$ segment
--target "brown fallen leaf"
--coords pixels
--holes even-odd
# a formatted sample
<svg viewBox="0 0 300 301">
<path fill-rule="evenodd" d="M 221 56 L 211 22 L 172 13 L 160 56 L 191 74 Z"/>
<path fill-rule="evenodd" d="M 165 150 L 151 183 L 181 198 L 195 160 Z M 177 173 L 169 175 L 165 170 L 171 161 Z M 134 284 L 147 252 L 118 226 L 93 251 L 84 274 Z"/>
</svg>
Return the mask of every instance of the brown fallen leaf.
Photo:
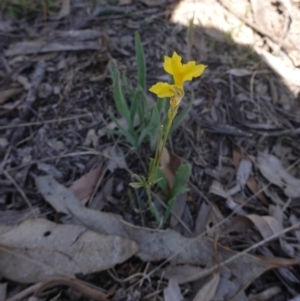
<svg viewBox="0 0 300 301">
<path fill-rule="evenodd" d="M 258 182 L 254 176 L 250 175 L 247 180 L 246 184 L 249 189 L 263 204 L 268 205 L 269 205 L 269 203 L 263 192 L 257 192 L 260 190 Z M 242 156 L 236 149 L 234 149 L 232 154 L 233 158 L 233 164 L 236 169 L 237 170 L 239 166 Z"/>
<path fill-rule="evenodd" d="M 13 89 L 3 90 L 5 91 L 0 91 L 0 104 L 1 104 L 5 102 L 8 100 L 12 97 L 20 93 L 22 90 L 18 88 L 11 88 Z"/>
<path fill-rule="evenodd" d="M 173 186 L 174 180 L 175 175 L 181 163 L 181 159 L 173 153 L 167 150 L 167 148 L 164 148 L 162 154 L 161 160 L 160 161 L 160 165 L 163 172 L 167 180 L 170 191 L 171 190 Z"/>
<path fill-rule="evenodd" d="M 156 230 L 138 227 L 130 224 L 122 220 L 120 216 L 114 214 L 97 211 L 86 208 L 82 205 L 72 192 L 55 181 L 52 177 L 47 176 L 36 178 L 36 183 L 40 192 L 42 193 L 46 201 L 52 205 L 58 213 L 60 212 L 73 215 L 73 222 L 79 222 L 89 229 L 97 232 L 116 235 L 127 238 L 136 242 L 141 250 L 136 254 L 142 261 L 156 261 L 165 259 L 169 259 L 174 264 L 189 264 L 203 266 L 208 266 L 204 271 L 186 280 L 192 281 L 205 277 L 220 268 L 221 273 L 225 269 L 230 271 L 232 280 L 237 284 L 238 292 L 243 291 L 250 283 L 264 272 L 272 268 L 286 266 L 295 264 L 299 261 L 273 257 L 275 258 L 261 258 L 245 253 L 237 253 L 220 245 L 217 246 L 220 262 L 216 263 L 213 255 L 215 251 L 214 241 L 206 237 L 200 236 L 193 238 L 187 238 L 172 230 Z M 221 265 L 225 260 L 226 262 L 226 267 Z M 72 222 L 72 218 L 67 221 Z"/>
<path fill-rule="evenodd" d="M 36 219 L 32 220 L 28 220 L 15 227 L 0 226 L 0 265 L 1 275 L 6 278 L 17 282 L 26 283 L 32 283 L 47 280 L 51 277 L 62 276 L 74 277 L 77 273 L 87 274 L 108 269 L 128 259 L 138 251 L 138 247 L 136 243 L 127 239 L 112 235 L 104 235 L 88 230 L 84 227 L 76 225 L 63 225 L 54 223 L 44 219 Z"/>
<path fill-rule="evenodd" d="M 102 166 L 100 167 L 90 171 L 81 177 L 72 184 L 69 189 L 70 189 L 81 202 L 84 205 L 88 202 L 90 198 L 103 171 L 103 167 Z"/>
<path fill-rule="evenodd" d="M 178 156 L 171 152 L 166 148 L 164 148 L 162 154 L 162 156 L 160 162 L 161 169 L 165 176 L 167 180 L 168 186 L 168 190 L 171 191 L 173 187 L 174 183 L 175 175 L 177 171 L 181 164 L 181 160 Z M 186 193 L 182 194 L 180 194 L 177 198 L 172 209 L 172 213 L 170 223 L 171 228 L 175 228 L 179 221 L 178 222 L 178 217 L 181 218 L 184 212 L 186 204 Z"/>
<path fill-rule="evenodd" d="M 268 206 L 269 204 L 269 203 L 266 197 L 263 192 L 259 192 L 260 190 L 258 182 L 255 178 L 254 176 L 250 176 L 247 181 L 247 186 L 252 193 L 265 205 Z"/>
</svg>

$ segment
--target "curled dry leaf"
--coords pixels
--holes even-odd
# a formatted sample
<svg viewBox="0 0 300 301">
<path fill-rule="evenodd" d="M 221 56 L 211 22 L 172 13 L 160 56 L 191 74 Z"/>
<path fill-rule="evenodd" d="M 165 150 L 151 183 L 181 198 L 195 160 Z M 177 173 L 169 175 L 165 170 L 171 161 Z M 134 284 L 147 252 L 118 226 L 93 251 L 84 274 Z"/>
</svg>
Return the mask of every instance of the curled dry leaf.
<svg viewBox="0 0 300 301">
<path fill-rule="evenodd" d="M 218 270 L 219 265 L 215 260 L 212 255 L 215 251 L 214 241 L 206 237 L 200 236 L 193 238 L 187 238 L 172 230 L 155 230 L 134 226 L 122 220 L 120 216 L 113 214 L 92 210 L 84 207 L 70 190 L 59 184 L 50 176 L 36 178 L 36 184 L 46 200 L 59 212 L 72 215 L 71 222 L 78 222 L 88 228 L 97 232 L 120 236 L 135 241 L 138 245 L 140 249 L 136 256 L 145 261 L 155 261 L 170 258 L 173 264 L 189 264 L 202 266 L 206 266 L 208 262 L 211 264 L 208 271 L 207 269 L 187 281 L 191 281 L 199 279 L 211 273 L 210 271 Z M 226 263 L 226 269 L 230 271 L 232 279 L 238 286 L 239 291 L 243 290 L 257 277 L 267 270 L 276 267 L 292 265 L 298 261 L 293 260 L 283 259 L 274 257 L 272 261 L 268 261 L 245 253 L 241 253 L 236 257 L 237 253 L 220 245 L 217 245 L 217 251 L 219 255 L 220 263 L 235 256 L 233 260 Z M 220 267 L 222 272 L 225 267 Z"/>
<path fill-rule="evenodd" d="M 78 273 L 87 274 L 108 269 L 128 259 L 138 251 L 138 247 L 136 243 L 130 240 L 113 235 L 104 235 L 88 230 L 84 227 L 76 225 L 61 225 L 42 219 L 37 219 L 33 220 L 28 220 L 15 227 L 0 227 L 0 239 L 1 243 L 0 248 L 0 268 L 2 276 L 17 282 L 28 283 L 43 281 L 55 276 L 67 276 L 72 277 Z"/>
</svg>

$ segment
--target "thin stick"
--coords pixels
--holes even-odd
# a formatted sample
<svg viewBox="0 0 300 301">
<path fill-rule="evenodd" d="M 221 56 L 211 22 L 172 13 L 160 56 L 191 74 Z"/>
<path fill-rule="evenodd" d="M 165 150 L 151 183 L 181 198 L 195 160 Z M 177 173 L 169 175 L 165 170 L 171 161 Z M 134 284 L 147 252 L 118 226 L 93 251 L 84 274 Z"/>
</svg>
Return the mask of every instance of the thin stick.
<svg viewBox="0 0 300 301">
<path fill-rule="evenodd" d="M 34 293 L 41 287 L 43 283 L 41 282 L 36 284 L 35 284 L 18 293 L 5 301 L 17 301 L 25 299 L 25 297 Z"/>
<path fill-rule="evenodd" d="M 36 125 L 40 125 L 54 123 L 58 123 L 76 119 L 85 117 L 90 116 L 92 116 L 92 113 L 88 113 L 79 115 L 76 116 L 68 117 L 57 119 L 47 120 L 34 122 L 24 123 L 19 124 L 11 125 L 0 126 L 0 130 L 14 128 L 22 127 L 26 127 Z"/>
<path fill-rule="evenodd" d="M 35 211 L 34 213 L 33 207 L 26 195 L 22 189 L 12 177 L 5 169 L 3 172 L 3 173 L 6 177 L 15 187 L 27 204 L 28 206 L 31 210 L 32 211 L 34 216 L 37 217 L 37 215 Z"/>
</svg>

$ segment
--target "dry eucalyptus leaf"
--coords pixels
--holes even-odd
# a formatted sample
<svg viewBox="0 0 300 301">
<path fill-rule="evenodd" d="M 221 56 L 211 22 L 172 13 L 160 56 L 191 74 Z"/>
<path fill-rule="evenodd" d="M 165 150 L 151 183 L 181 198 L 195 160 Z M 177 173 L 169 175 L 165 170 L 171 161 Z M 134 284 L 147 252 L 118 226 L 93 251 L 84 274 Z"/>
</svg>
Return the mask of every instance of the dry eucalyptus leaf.
<svg viewBox="0 0 300 301">
<path fill-rule="evenodd" d="M 236 173 L 236 180 L 238 184 L 239 184 L 241 188 L 244 188 L 249 178 L 252 168 L 252 162 L 248 159 L 243 159 L 239 162 L 239 166 Z"/>
<path fill-rule="evenodd" d="M 160 165 L 163 172 L 167 180 L 168 186 L 170 190 L 173 188 L 174 181 L 175 175 L 179 168 L 181 164 L 181 159 L 176 155 L 170 151 L 165 147 L 163 150 L 162 157 L 160 161 Z M 184 212 L 186 204 L 186 193 L 184 194 L 180 194 L 177 198 L 175 203 L 172 209 L 172 213 L 175 214 L 171 216 L 170 225 L 173 230 L 178 223 L 178 218 L 175 218 L 174 215 L 180 218 L 181 218 Z"/>
<path fill-rule="evenodd" d="M 163 271 L 163 277 L 170 280 L 170 279 L 174 279 L 180 284 L 182 284 L 191 281 L 187 281 L 190 277 L 196 276 L 205 270 L 201 267 L 189 265 L 185 264 L 187 265 L 170 265 L 166 267 Z"/>
<path fill-rule="evenodd" d="M 168 285 L 164 290 L 164 300 L 167 301 L 183 301 L 184 299 L 181 293 L 181 291 L 178 283 L 176 279 L 172 278 L 169 281 Z"/>
<path fill-rule="evenodd" d="M 228 233 L 234 231 L 245 231 L 251 227 L 253 225 L 255 225 L 264 239 L 268 238 L 274 234 L 279 232 L 283 230 L 283 228 L 281 224 L 274 218 L 270 216 L 261 216 L 253 214 L 248 214 L 250 215 L 239 216 L 235 217 L 232 222 L 231 224 L 224 232 Z"/>
<path fill-rule="evenodd" d="M 74 220 L 94 231 L 107 234 L 116 235 L 127 238 L 136 242 L 141 250 L 136 255 L 144 261 L 155 261 L 170 258 L 172 263 L 205 266 L 210 262 L 209 271 L 218 270 L 219 265 L 212 256 L 215 252 L 214 241 L 205 237 L 200 236 L 193 238 L 187 238 L 172 230 L 155 230 L 134 226 L 122 220 L 120 216 L 114 214 L 102 212 L 86 208 L 78 200 L 71 191 L 58 183 L 50 176 L 36 178 L 36 184 L 46 200 L 59 212 L 72 215 Z M 290 260 L 278 258 L 272 258 L 272 260 L 261 259 L 251 255 L 242 253 L 231 261 L 226 264 L 226 269 L 230 269 L 232 280 L 236 282 L 240 291 L 244 290 L 252 281 L 268 269 L 295 264 L 295 260 Z M 217 245 L 218 258 L 221 263 L 236 255 L 237 253 L 220 245 Z M 188 281 L 198 280 L 209 274 L 207 269 Z M 221 271 L 225 268 L 221 267 Z"/>
<path fill-rule="evenodd" d="M 260 191 L 260 190 L 258 181 L 253 177 L 255 176 L 250 176 L 247 181 L 247 186 L 252 193 L 265 205 L 268 205 L 269 203 L 267 199 L 263 193 L 258 191 Z"/>
<path fill-rule="evenodd" d="M 193 300 L 194 301 L 209 301 L 213 299 L 214 297 L 219 283 L 220 277 L 219 273 L 215 273 L 211 279 L 206 283 L 204 285 L 197 293 Z"/>
<path fill-rule="evenodd" d="M 162 171 L 164 174 L 166 178 L 170 189 L 172 189 L 176 172 L 178 169 L 181 163 L 181 159 L 173 153 L 167 150 L 169 149 L 165 148 L 164 147 L 162 154 L 161 161 L 160 159 L 160 164 Z"/>
<path fill-rule="evenodd" d="M 81 177 L 72 184 L 69 189 L 70 189 L 81 202 L 82 204 L 86 204 L 91 196 L 100 177 L 103 171 L 103 167 L 100 167 L 90 171 Z"/>
<path fill-rule="evenodd" d="M 300 180 L 291 175 L 283 166 L 277 157 L 273 156 L 274 155 L 264 153 L 260 153 L 257 158 L 258 166 L 262 174 L 267 180 L 273 184 L 278 186 L 283 189 L 284 192 L 287 196 L 292 198 L 300 196 Z"/>
<path fill-rule="evenodd" d="M 60 11 L 57 13 L 58 14 L 50 19 L 56 20 L 59 20 L 69 15 L 70 13 L 71 0 L 62 0 L 62 5 Z"/>
<path fill-rule="evenodd" d="M 1 231 L 0 238 L 1 243 L 0 250 L 0 269 L 2 276 L 9 279 L 17 282 L 28 283 L 40 282 L 55 276 L 65 276 L 74 277 L 77 273 L 87 274 L 108 269 L 126 260 L 132 256 L 138 251 L 138 247 L 136 243 L 127 239 L 112 235 L 102 235 L 77 225 L 63 225 L 54 223 L 44 219 L 36 219 L 32 220 L 28 220 L 15 227 L 0 226 Z"/>
</svg>

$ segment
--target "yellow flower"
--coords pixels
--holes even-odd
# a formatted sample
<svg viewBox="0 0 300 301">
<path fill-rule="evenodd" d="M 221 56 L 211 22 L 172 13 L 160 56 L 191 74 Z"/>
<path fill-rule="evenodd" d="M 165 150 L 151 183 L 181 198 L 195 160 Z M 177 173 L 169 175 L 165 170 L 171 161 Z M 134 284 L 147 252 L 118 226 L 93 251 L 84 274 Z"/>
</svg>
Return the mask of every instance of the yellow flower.
<svg viewBox="0 0 300 301">
<path fill-rule="evenodd" d="M 201 65 L 196 65 L 195 61 L 191 61 L 186 64 L 182 64 L 181 62 L 182 58 L 175 52 L 174 52 L 172 57 L 171 58 L 166 56 L 164 58 L 164 70 L 168 73 L 172 75 L 173 75 L 175 85 L 182 88 L 185 81 L 189 81 L 193 78 L 195 77 L 199 77 L 204 71 L 206 67 L 205 65 L 199 64 Z"/>
<path fill-rule="evenodd" d="M 163 66 L 165 71 L 173 76 L 174 80 L 174 85 L 164 82 L 159 82 L 151 87 L 149 91 L 154 93 L 160 98 L 168 97 L 172 97 L 171 104 L 174 108 L 175 104 L 177 107 L 180 103 L 180 102 L 184 95 L 183 86 L 185 81 L 190 81 L 195 77 L 199 77 L 203 72 L 207 66 L 200 64 L 201 65 L 196 65 L 195 61 L 191 61 L 186 64 L 181 63 L 182 58 L 175 52 L 174 52 L 172 57 L 164 56 L 164 62 Z"/>
</svg>

